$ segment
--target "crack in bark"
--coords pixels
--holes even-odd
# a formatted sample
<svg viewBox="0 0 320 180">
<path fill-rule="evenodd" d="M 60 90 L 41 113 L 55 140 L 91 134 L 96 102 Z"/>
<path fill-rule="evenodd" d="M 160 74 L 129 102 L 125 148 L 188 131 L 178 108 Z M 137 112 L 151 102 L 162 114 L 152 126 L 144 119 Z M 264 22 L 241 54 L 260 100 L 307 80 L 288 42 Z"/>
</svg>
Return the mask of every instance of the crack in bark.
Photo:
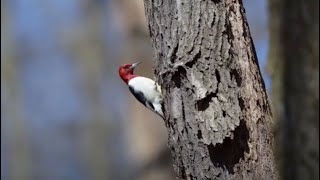
<svg viewBox="0 0 320 180">
<path fill-rule="evenodd" d="M 175 45 L 174 49 L 173 50 L 171 56 L 170 54 L 170 59 L 171 63 L 174 63 L 174 61 L 177 57 L 177 53 L 179 48 L 179 45 Z"/>
<path fill-rule="evenodd" d="M 241 111 L 244 110 L 245 107 L 243 98 L 240 97 L 239 96 L 238 101 Z"/>
<path fill-rule="evenodd" d="M 201 50 L 199 50 L 199 51 L 193 58 L 193 59 L 185 64 L 187 66 L 190 68 L 197 62 L 200 57 L 201 59 Z"/>
<path fill-rule="evenodd" d="M 205 111 L 209 106 L 209 104 L 212 100 L 213 97 L 217 97 L 217 93 L 216 92 L 212 92 L 208 94 L 207 93 L 206 97 L 202 98 L 204 99 L 199 100 L 196 102 L 196 106 L 197 110 L 201 111 Z"/>
<path fill-rule="evenodd" d="M 246 23 L 242 23 L 242 28 L 243 30 L 242 35 L 244 38 L 245 40 L 249 35 L 249 33 L 249 32 L 251 32 L 246 30 L 246 25 L 247 27 Z M 245 9 L 240 7 L 239 8 L 242 13 L 240 13 L 242 18 L 242 19 L 246 20 L 245 13 Z M 242 1 L 241 0 L 239 2 L 242 6 Z"/>
<path fill-rule="evenodd" d="M 232 43 L 234 39 L 234 35 L 233 33 L 231 24 L 229 18 L 226 18 L 225 21 L 225 29 L 222 33 L 222 34 L 226 34 L 228 39 L 229 44 L 230 42 L 230 44 L 232 48 Z M 225 16 L 228 17 L 230 16 L 230 13 L 229 13 Z"/>
<path fill-rule="evenodd" d="M 184 117 L 186 117 L 185 114 L 184 101 L 183 96 L 181 96 L 182 110 L 182 119 L 185 121 L 186 118 Z"/>
<path fill-rule="evenodd" d="M 221 79 L 219 72 L 216 68 L 215 70 L 215 74 L 217 82 L 217 87 L 219 83 L 220 83 Z"/>
<path fill-rule="evenodd" d="M 216 13 L 213 12 L 213 19 L 210 25 L 212 29 L 213 26 L 214 28 L 215 23 Z"/>
<path fill-rule="evenodd" d="M 175 85 L 175 87 L 180 88 L 181 86 L 181 77 L 185 77 L 186 79 L 186 73 L 187 73 L 185 69 L 181 66 L 178 66 L 177 70 L 174 72 L 171 79 L 172 79 Z"/>
<path fill-rule="evenodd" d="M 212 145 L 213 144 L 207 145 L 207 146 L 211 161 L 212 162 L 214 166 L 225 168 L 231 173 L 233 174 L 234 173 L 234 169 L 233 169 L 236 164 L 240 162 L 240 159 L 244 160 L 244 152 L 249 153 L 249 148 L 248 144 L 249 136 L 249 132 L 247 128 L 244 120 L 240 120 L 240 124 L 234 131 L 233 136 L 234 134 L 233 140 L 229 137 L 225 138 L 222 144 Z"/>
<path fill-rule="evenodd" d="M 221 2 L 221 0 L 211 0 L 213 3 L 217 4 Z"/>
<path fill-rule="evenodd" d="M 197 135 L 197 137 L 199 140 L 203 138 L 202 135 L 202 134 L 201 130 L 198 130 Z"/>
<path fill-rule="evenodd" d="M 226 117 L 226 111 L 224 110 L 222 110 L 222 116 L 225 117 Z"/>
<path fill-rule="evenodd" d="M 240 87 L 242 83 L 242 78 L 236 69 L 231 69 L 230 74 L 231 78 L 234 78 L 236 81 L 238 87 Z"/>
<path fill-rule="evenodd" d="M 183 165 L 181 169 L 180 167 L 181 171 L 180 169 L 180 174 L 182 179 L 187 179 L 186 176 L 187 178 L 186 173 L 184 166 Z"/>
</svg>

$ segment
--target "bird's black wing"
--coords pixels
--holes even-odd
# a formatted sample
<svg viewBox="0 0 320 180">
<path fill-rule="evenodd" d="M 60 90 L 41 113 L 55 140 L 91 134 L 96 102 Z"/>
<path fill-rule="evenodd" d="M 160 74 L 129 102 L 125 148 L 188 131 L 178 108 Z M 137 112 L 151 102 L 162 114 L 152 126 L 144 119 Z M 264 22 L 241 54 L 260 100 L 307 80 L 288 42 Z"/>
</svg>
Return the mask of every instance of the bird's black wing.
<svg viewBox="0 0 320 180">
<path fill-rule="evenodd" d="M 143 93 L 140 91 L 134 89 L 133 87 L 129 86 L 129 89 L 134 96 L 135 96 L 138 101 L 147 107 L 150 108 L 154 109 L 154 108 L 153 104 L 148 101 L 147 100 Z"/>
</svg>

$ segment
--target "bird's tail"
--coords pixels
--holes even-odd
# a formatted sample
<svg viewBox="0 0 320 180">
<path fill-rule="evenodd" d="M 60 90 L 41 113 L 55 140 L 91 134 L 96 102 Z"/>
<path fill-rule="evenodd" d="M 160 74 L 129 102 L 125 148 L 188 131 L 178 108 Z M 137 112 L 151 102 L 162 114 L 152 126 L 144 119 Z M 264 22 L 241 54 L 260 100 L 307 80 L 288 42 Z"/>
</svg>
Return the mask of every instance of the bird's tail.
<svg viewBox="0 0 320 180">
<path fill-rule="evenodd" d="M 154 109 L 156 113 L 164 119 L 164 115 L 162 109 L 161 104 L 154 104 L 153 107 L 154 105 Z"/>
</svg>

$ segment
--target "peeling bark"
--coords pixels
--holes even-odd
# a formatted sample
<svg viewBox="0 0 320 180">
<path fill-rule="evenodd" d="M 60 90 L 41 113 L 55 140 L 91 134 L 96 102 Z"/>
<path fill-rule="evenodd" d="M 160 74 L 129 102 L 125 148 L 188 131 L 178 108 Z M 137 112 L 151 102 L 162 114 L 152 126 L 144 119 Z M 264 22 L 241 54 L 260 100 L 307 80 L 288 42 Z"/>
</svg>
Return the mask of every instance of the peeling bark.
<svg viewBox="0 0 320 180">
<path fill-rule="evenodd" d="M 242 2 L 229 0 L 223 1 L 216 0 L 204 1 L 179 0 L 175 1 L 155 0 L 145 0 L 146 15 L 154 49 L 155 67 L 155 72 L 157 79 L 161 85 L 165 98 L 165 120 L 169 135 L 169 145 L 171 149 L 174 161 L 174 168 L 179 179 L 276 179 L 276 175 L 272 147 L 272 118 L 263 82 L 257 63 L 257 59 L 244 12 Z"/>
</svg>

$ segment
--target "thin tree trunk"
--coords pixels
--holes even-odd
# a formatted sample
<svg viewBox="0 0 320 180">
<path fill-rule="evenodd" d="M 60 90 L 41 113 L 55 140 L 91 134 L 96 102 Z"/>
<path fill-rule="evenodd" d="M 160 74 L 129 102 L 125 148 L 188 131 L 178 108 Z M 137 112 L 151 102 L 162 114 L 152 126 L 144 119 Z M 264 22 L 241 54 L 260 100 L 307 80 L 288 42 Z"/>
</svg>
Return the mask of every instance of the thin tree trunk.
<svg viewBox="0 0 320 180">
<path fill-rule="evenodd" d="M 83 25 L 78 32 L 70 34 L 69 39 L 64 39 L 69 46 L 68 47 L 77 60 L 75 63 L 80 71 L 79 91 L 87 106 L 86 111 L 81 112 L 81 117 L 84 123 L 80 126 L 84 128 L 81 130 L 79 138 L 81 142 L 79 150 L 82 158 L 80 159 L 86 169 L 88 179 L 101 180 L 112 179 L 112 168 L 111 164 L 112 159 L 109 155 L 112 148 L 108 147 L 109 139 L 111 135 L 111 123 L 108 123 L 109 114 L 108 110 L 103 109 L 103 103 L 100 95 L 103 74 L 106 66 L 103 60 L 104 55 L 103 46 L 103 41 L 100 36 L 102 11 L 100 8 L 102 4 L 96 1 L 83 1 L 80 2 L 81 11 L 87 19 L 83 19 Z"/>
<path fill-rule="evenodd" d="M 2 160 L 0 164 L 5 166 L 5 168 L 1 167 L 1 178 L 15 180 L 28 180 L 33 178 L 32 170 L 33 164 L 31 160 L 32 156 L 27 125 L 26 116 L 24 116 L 23 101 L 24 98 L 21 89 L 21 82 L 19 78 L 19 66 L 21 65 L 17 58 L 21 53 L 16 45 L 19 43 L 12 33 L 11 25 L 12 21 L 7 10 L 8 6 L 7 2 L 1 2 L 1 24 L 5 25 L 1 30 L 1 45 L 3 42 L 3 47 L 1 47 L 1 111 L 2 109 L 1 118 L 1 157 L 6 155 L 5 160 Z M 6 171 L 2 172 L 4 168 L 8 170 Z"/>
<path fill-rule="evenodd" d="M 319 49 L 319 0 L 298 1 L 282 0 L 269 0 L 270 20 L 270 50 L 269 55 L 268 70 L 272 78 L 272 94 L 275 119 L 279 120 L 280 128 L 279 148 L 280 154 L 281 174 L 283 178 L 292 180 L 299 179 L 319 179 Z"/>
<path fill-rule="evenodd" d="M 263 82 L 257 63 L 257 59 L 241 1 L 220 0 L 204 1 L 178 0 L 177 1 L 145 0 L 145 7 L 147 19 L 154 50 L 155 66 L 155 74 L 162 87 L 165 98 L 165 110 L 166 124 L 169 135 L 169 147 L 171 148 L 174 161 L 174 168 L 179 179 L 277 179 L 272 149 L 272 118 Z"/>
</svg>

